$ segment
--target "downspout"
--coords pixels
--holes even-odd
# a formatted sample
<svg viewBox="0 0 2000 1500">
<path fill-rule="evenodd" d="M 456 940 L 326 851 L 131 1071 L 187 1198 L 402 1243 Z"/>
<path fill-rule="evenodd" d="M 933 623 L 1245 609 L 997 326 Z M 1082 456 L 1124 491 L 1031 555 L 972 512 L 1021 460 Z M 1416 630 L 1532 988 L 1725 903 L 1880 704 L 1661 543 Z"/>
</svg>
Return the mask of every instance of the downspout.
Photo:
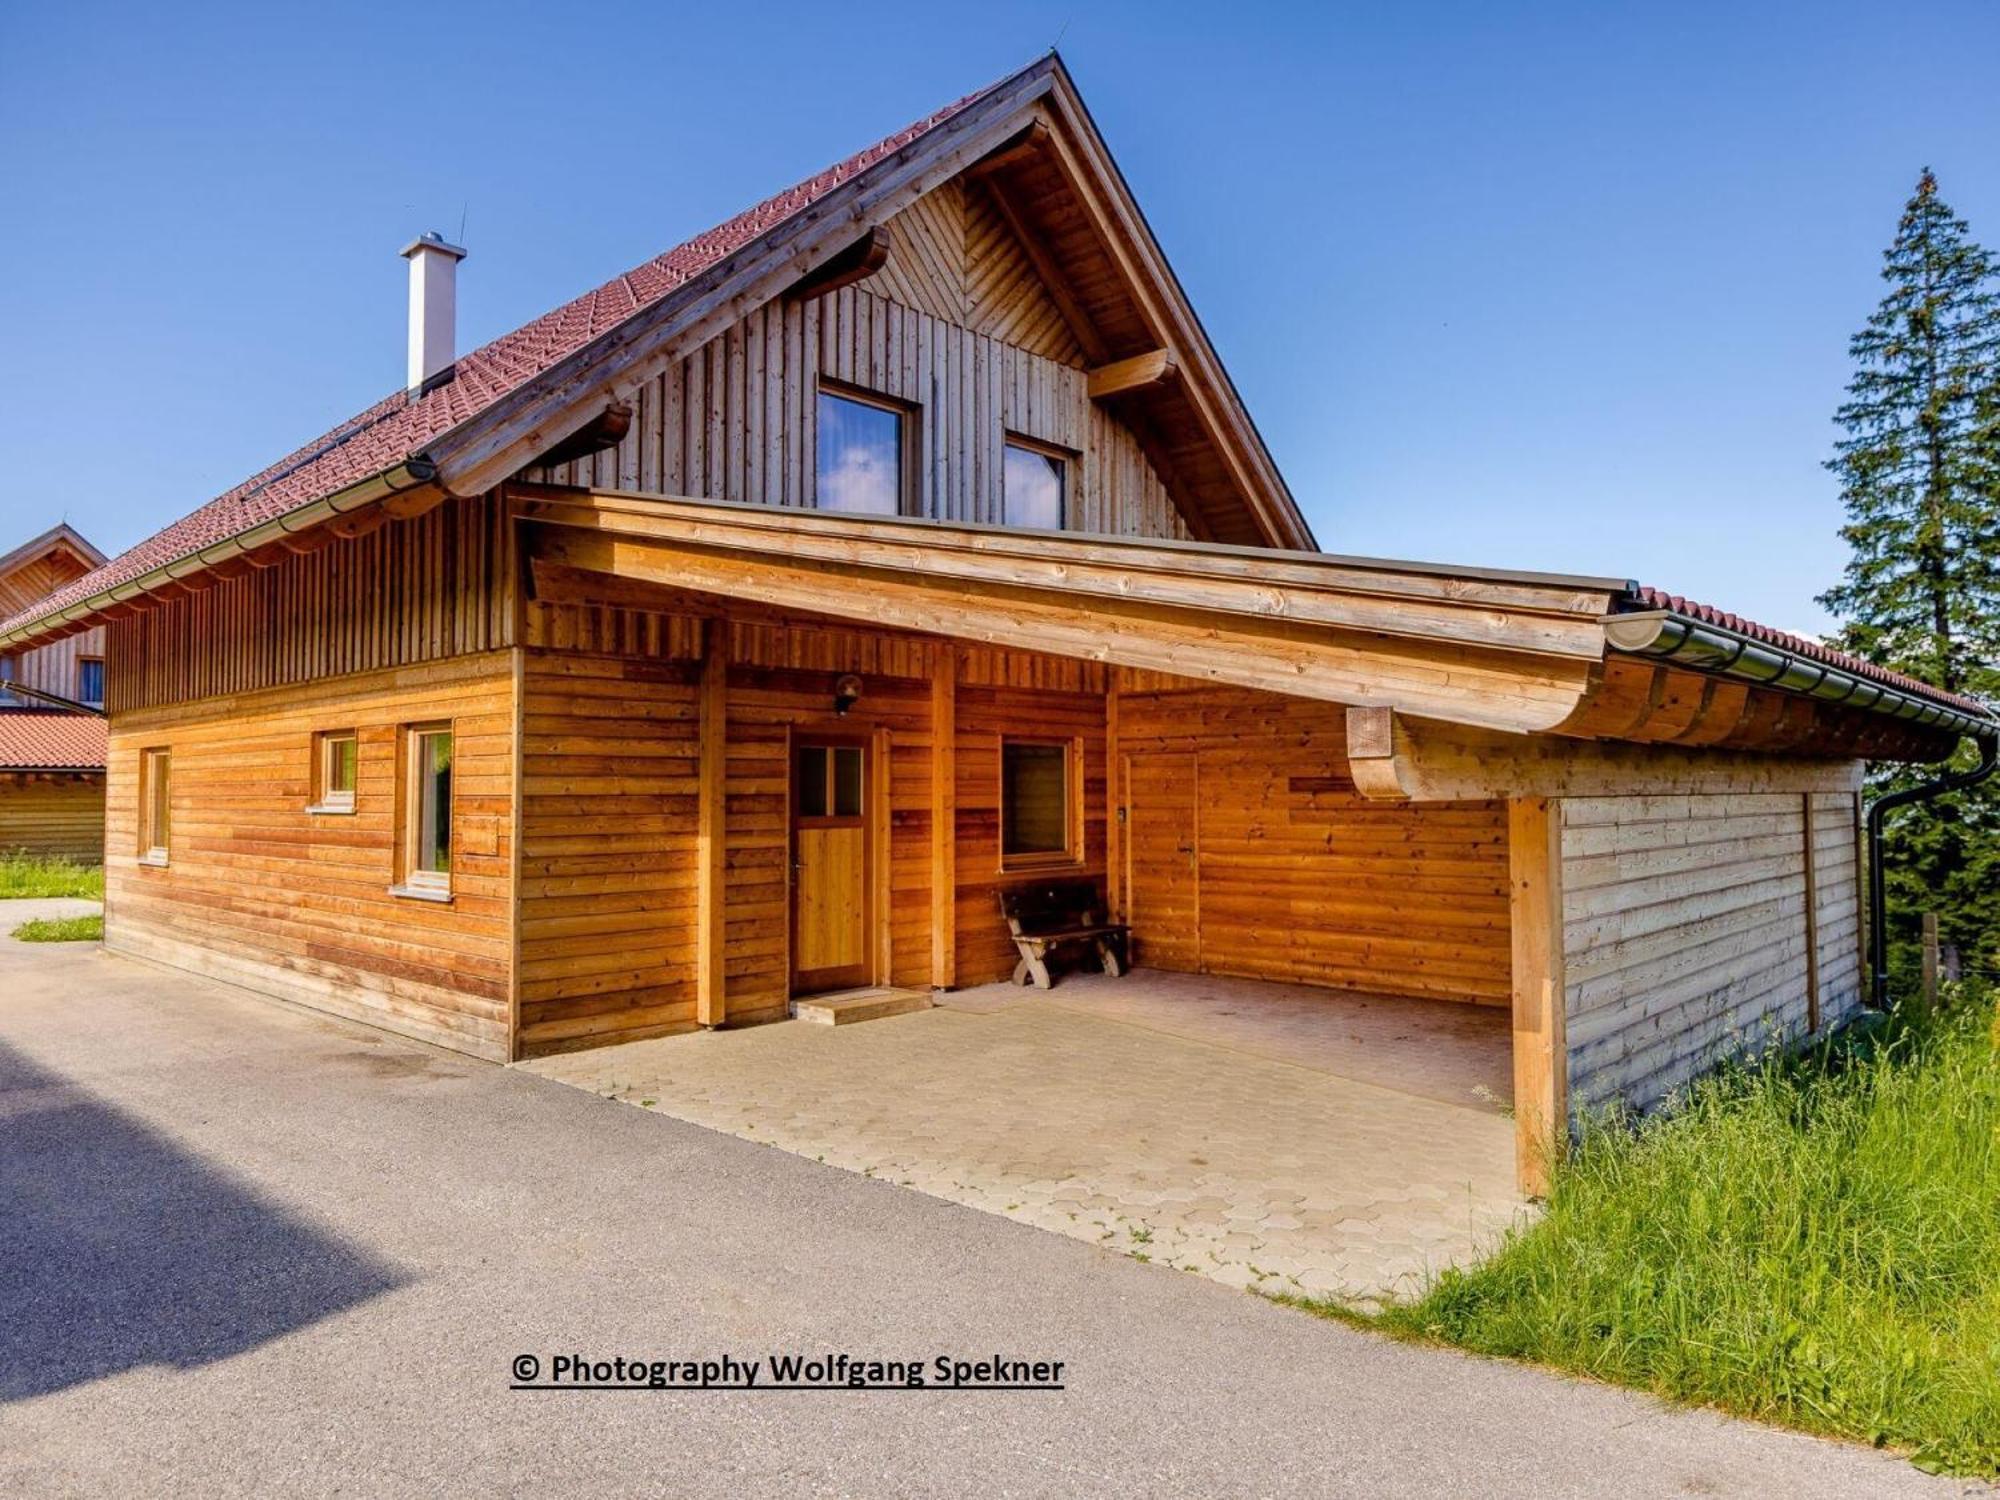
<svg viewBox="0 0 2000 1500">
<path fill-rule="evenodd" d="M 1950 773 L 1928 783 L 1887 794 L 1873 801 L 1867 812 L 1867 835 L 1869 866 L 1869 948 L 1871 979 L 1871 1005 L 1885 1011 L 1889 1005 L 1887 957 L 1885 874 L 1881 850 L 1887 814 L 1904 807 L 1933 800 L 1941 795 L 1970 788 L 1988 779 L 2000 763 L 2000 731 L 1989 730 L 1976 740 L 1982 750 L 1979 763 L 1968 770 Z"/>
</svg>

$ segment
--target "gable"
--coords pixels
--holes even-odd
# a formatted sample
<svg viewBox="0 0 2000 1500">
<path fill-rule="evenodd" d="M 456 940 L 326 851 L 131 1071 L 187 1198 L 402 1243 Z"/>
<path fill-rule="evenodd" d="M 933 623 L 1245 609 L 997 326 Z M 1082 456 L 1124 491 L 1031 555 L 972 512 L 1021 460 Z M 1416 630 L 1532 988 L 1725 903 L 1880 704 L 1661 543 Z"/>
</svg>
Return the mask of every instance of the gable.
<svg viewBox="0 0 2000 1500">
<path fill-rule="evenodd" d="M 60 525 L 0 557 L 0 618 L 24 609 L 89 573 L 105 561 L 101 553 L 66 525 Z"/>
</svg>

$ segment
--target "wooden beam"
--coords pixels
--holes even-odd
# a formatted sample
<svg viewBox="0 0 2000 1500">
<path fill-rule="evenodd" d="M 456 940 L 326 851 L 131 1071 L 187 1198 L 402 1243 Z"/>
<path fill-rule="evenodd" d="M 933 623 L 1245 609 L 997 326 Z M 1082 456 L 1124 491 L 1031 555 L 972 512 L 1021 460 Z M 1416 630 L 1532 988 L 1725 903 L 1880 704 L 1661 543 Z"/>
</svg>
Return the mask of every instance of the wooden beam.
<svg viewBox="0 0 2000 1500">
<path fill-rule="evenodd" d="M 1125 808 L 1121 778 L 1122 759 L 1120 725 L 1121 670 L 1114 666 L 1107 669 L 1105 769 L 1106 799 L 1106 903 L 1111 921 L 1125 921 Z M 1129 963 L 1129 952 L 1123 955 Z"/>
<path fill-rule="evenodd" d="M 379 507 L 394 520 L 414 519 L 441 504 L 447 497 L 447 493 L 440 485 L 428 484 L 395 494 L 380 502 Z"/>
<path fill-rule="evenodd" d="M 697 827 L 697 965 L 696 1020 L 705 1028 L 721 1026 L 726 1018 L 726 781 L 728 666 L 728 623 L 712 617 L 703 624 L 703 671 L 700 685 Z"/>
<path fill-rule="evenodd" d="M 1045 120 L 1036 119 L 1027 128 L 967 169 L 967 177 L 983 178 L 1041 156 L 1049 144 L 1050 128 Z"/>
<path fill-rule="evenodd" d="M 325 528 L 332 536 L 349 540 L 364 536 L 387 524 L 392 518 L 382 506 L 378 504 L 337 517 L 325 524 Z"/>
<path fill-rule="evenodd" d="M 1809 791 L 1801 794 L 1803 838 L 1804 923 L 1806 948 L 1807 1026 L 1809 1035 L 1818 1035 L 1821 1021 L 1819 974 L 1818 887 L 1816 876 L 1816 844 L 1814 793 Z"/>
<path fill-rule="evenodd" d="M 823 297 L 841 288 L 856 284 L 872 276 L 886 264 L 890 248 L 889 237 L 884 226 L 871 226 L 861 237 L 791 285 L 784 294 L 789 300 L 802 301 Z"/>
<path fill-rule="evenodd" d="M 1088 372 L 1087 387 L 1089 399 L 1098 400 L 1151 387 L 1178 375 L 1178 364 L 1170 349 L 1160 348 L 1094 368 Z"/>
<path fill-rule="evenodd" d="M 1568 1142 L 1567 1108 L 1566 971 L 1564 948 L 1560 798 L 1516 797 L 1508 802 L 1510 919 L 1512 950 L 1512 1037 L 1517 1179 L 1523 1194 L 1545 1196 L 1549 1188 L 1551 1167 Z"/>
<path fill-rule="evenodd" d="M 956 648 L 946 642 L 936 650 L 931 692 L 931 983 L 935 989 L 949 990 L 956 984 L 956 685 L 960 657 Z"/>
<path fill-rule="evenodd" d="M 984 187 L 1009 232 L 1018 244 L 1088 360 L 1094 364 L 1102 364 L 1109 358 L 1108 349 L 1094 323 L 1069 290 L 1068 277 L 1054 263 L 1040 237 L 1031 231 L 1007 192 L 997 180 L 988 178 Z"/>
</svg>

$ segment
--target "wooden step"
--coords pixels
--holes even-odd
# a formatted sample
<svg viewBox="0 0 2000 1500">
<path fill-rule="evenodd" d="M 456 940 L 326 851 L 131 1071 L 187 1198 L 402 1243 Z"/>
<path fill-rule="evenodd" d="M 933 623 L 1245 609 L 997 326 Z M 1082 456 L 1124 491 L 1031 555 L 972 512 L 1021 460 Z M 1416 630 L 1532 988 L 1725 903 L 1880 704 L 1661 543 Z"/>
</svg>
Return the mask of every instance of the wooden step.
<svg viewBox="0 0 2000 1500">
<path fill-rule="evenodd" d="M 827 1025 L 839 1025 L 905 1014 L 932 1008 L 932 995 L 927 991 L 876 986 L 813 996 L 795 1001 L 793 1008 L 796 1019 Z"/>
</svg>

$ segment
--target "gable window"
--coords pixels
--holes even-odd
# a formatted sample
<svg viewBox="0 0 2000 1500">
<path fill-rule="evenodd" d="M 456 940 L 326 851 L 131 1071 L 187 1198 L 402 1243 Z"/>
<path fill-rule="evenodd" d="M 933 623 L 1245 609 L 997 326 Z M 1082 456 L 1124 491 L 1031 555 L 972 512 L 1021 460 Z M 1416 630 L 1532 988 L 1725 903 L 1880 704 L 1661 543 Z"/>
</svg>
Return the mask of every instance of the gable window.
<svg viewBox="0 0 2000 1500">
<path fill-rule="evenodd" d="M 141 751 L 140 780 L 140 823 L 138 851 L 141 864 L 164 865 L 168 862 L 170 839 L 170 752 L 164 748 L 152 748 Z"/>
<path fill-rule="evenodd" d="M 1003 866 L 1014 868 L 1079 862 L 1082 858 L 1081 799 L 1077 773 L 1081 760 L 1075 741 L 1003 738 L 1001 746 L 1001 849 Z"/>
<path fill-rule="evenodd" d="M 452 788 L 454 749 L 452 728 L 447 724 L 411 726 L 405 733 L 404 756 L 402 882 L 396 893 L 441 900 L 449 895 L 452 852 Z"/>
<path fill-rule="evenodd" d="M 817 405 L 816 502 L 820 510 L 857 514 L 898 515 L 908 510 L 908 458 L 906 438 L 907 412 L 878 399 L 821 388 Z"/>
<path fill-rule="evenodd" d="M 79 702 L 95 707 L 101 707 L 104 702 L 104 660 L 97 657 L 81 657 L 78 662 L 78 675 L 77 698 Z"/>
<path fill-rule="evenodd" d="M 358 760 L 358 740 L 355 731 L 325 731 L 315 737 L 314 766 L 314 800 L 308 811 L 319 813 L 350 813 L 354 810 Z"/>
<path fill-rule="evenodd" d="M 1060 453 L 1012 436 L 1005 444 L 1003 467 L 1003 513 L 1006 525 L 1060 531 L 1066 524 L 1068 461 Z"/>
</svg>

